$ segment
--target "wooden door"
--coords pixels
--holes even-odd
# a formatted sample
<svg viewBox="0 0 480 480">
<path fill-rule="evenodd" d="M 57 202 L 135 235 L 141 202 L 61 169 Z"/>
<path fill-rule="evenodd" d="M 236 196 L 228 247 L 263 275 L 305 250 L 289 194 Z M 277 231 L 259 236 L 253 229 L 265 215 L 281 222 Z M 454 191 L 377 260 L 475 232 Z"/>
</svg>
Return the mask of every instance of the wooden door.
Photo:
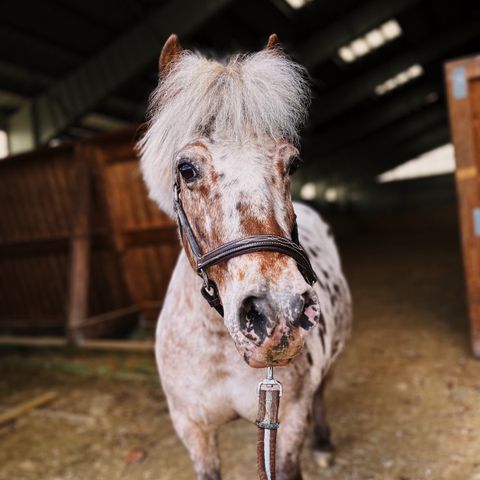
<svg viewBox="0 0 480 480">
<path fill-rule="evenodd" d="M 480 358 L 480 56 L 449 62 L 445 65 L 445 71 L 448 96 L 451 132 L 455 149 L 456 167 L 456 179 L 463 254 L 471 329 L 472 348 L 476 357 Z"/>
</svg>

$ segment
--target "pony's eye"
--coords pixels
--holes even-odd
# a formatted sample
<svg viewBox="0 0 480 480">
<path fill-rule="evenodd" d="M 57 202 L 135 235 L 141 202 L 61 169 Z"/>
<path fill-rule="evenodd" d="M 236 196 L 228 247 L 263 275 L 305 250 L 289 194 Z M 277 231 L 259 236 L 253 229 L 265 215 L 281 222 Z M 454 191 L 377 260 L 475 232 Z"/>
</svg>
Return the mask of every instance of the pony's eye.
<svg viewBox="0 0 480 480">
<path fill-rule="evenodd" d="M 293 156 L 289 163 L 288 169 L 288 173 L 290 176 L 294 174 L 297 171 L 301 164 L 301 160 L 300 157 L 296 156 Z"/>
<path fill-rule="evenodd" d="M 178 166 L 178 169 L 184 180 L 188 183 L 193 181 L 198 177 L 198 173 L 197 171 L 193 166 L 193 165 L 188 162 L 183 161 L 185 162 L 181 162 Z"/>
</svg>

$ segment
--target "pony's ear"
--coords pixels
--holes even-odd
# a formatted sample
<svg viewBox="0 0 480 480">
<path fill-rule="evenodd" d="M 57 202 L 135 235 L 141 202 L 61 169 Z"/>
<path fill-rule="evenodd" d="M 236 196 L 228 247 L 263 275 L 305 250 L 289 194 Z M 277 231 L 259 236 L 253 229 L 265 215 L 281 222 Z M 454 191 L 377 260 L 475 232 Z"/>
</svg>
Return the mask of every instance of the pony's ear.
<svg viewBox="0 0 480 480">
<path fill-rule="evenodd" d="M 160 76 L 165 77 L 168 73 L 171 68 L 174 64 L 179 58 L 182 51 L 182 48 L 179 42 L 178 38 L 176 34 L 171 34 L 165 43 L 162 49 L 159 59 L 159 72 Z"/>
<path fill-rule="evenodd" d="M 276 50 L 280 48 L 279 39 L 277 35 L 277 34 L 274 33 L 270 35 L 268 41 L 266 48 L 268 50 Z"/>
</svg>

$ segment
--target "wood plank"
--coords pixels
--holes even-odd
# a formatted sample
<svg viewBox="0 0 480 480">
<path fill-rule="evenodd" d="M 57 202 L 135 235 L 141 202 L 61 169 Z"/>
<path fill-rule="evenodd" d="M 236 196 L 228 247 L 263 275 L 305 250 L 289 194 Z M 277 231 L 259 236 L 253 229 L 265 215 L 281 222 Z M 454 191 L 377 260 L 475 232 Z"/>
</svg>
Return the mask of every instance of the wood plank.
<svg viewBox="0 0 480 480">
<path fill-rule="evenodd" d="M 32 238 L 23 240 L 8 242 L 0 242 L 0 259 L 4 258 L 8 259 L 18 257 L 36 257 L 45 255 L 60 254 L 68 253 L 71 241 L 71 237 L 66 235 L 62 235 L 49 238 Z M 111 248 L 111 244 L 107 235 L 103 234 L 92 234 L 91 239 L 92 247 L 98 250 Z M 134 231 L 132 236 L 136 237 Z"/>
<path fill-rule="evenodd" d="M 122 317 L 133 314 L 138 314 L 139 310 L 138 306 L 130 306 L 127 307 L 93 316 L 86 319 L 82 322 L 82 327 L 94 325 L 105 322 L 121 318 Z"/>
<path fill-rule="evenodd" d="M 91 350 L 129 352 L 154 352 L 154 342 L 150 340 L 140 341 L 118 340 L 85 340 L 77 345 L 76 348 Z M 69 346 L 69 343 L 66 339 L 58 337 L 28 337 L 6 336 L 0 336 L 0 346 L 32 347 L 47 348 L 64 348 Z"/>
<path fill-rule="evenodd" d="M 472 349 L 475 356 L 480 359 L 480 234 L 476 231 L 474 223 L 474 209 L 480 208 L 480 151 L 476 150 L 476 144 L 480 144 L 480 129 L 475 130 L 475 119 L 480 117 L 480 108 L 478 104 L 480 97 L 480 83 L 478 76 L 480 65 L 480 57 L 446 63 L 445 71 L 448 95 L 451 133 L 455 149 L 456 167 L 456 180 L 463 255 L 470 321 L 471 339 Z M 458 89 L 458 81 L 462 85 L 461 79 L 462 71 L 465 75 L 464 89 Z"/>
<path fill-rule="evenodd" d="M 71 244 L 70 289 L 69 293 L 67 327 L 67 337 L 70 343 L 76 344 L 80 341 L 79 328 L 82 322 L 88 316 L 88 296 L 90 273 L 90 258 L 91 240 L 90 236 L 91 220 L 91 178 L 90 165 L 91 146 L 81 143 L 75 148 L 76 173 L 77 189 L 76 194 L 75 211 Z"/>
<path fill-rule="evenodd" d="M 18 405 L 0 414 L 0 425 L 15 420 L 19 417 L 29 412 L 34 409 L 46 404 L 58 397 L 58 393 L 53 391 L 49 391 L 42 394 Z"/>
<path fill-rule="evenodd" d="M 164 244 L 176 246 L 180 244 L 177 235 L 177 226 L 173 224 L 163 227 L 140 227 L 127 229 L 122 231 L 123 240 L 123 244 L 125 248 L 133 247 L 163 245 Z"/>
</svg>

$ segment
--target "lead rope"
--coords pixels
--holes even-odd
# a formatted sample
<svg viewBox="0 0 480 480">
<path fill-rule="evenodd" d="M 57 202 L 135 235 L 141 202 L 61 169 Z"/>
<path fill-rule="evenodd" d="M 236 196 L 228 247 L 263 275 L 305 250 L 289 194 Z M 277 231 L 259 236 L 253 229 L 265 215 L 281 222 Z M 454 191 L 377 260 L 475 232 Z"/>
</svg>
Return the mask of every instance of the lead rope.
<svg viewBox="0 0 480 480">
<path fill-rule="evenodd" d="M 259 480 L 275 480 L 275 465 L 276 443 L 277 430 L 279 429 L 278 417 L 280 398 L 283 392 L 282 384 L 273 378 L 273 367 L 267 367 L 267 378 L 260 382 L 257 387 L 257 395 L 259 401 L 257 419 L 256 424 L 258 428 L 257 455 L 257 469 Z"/>
</svg>

